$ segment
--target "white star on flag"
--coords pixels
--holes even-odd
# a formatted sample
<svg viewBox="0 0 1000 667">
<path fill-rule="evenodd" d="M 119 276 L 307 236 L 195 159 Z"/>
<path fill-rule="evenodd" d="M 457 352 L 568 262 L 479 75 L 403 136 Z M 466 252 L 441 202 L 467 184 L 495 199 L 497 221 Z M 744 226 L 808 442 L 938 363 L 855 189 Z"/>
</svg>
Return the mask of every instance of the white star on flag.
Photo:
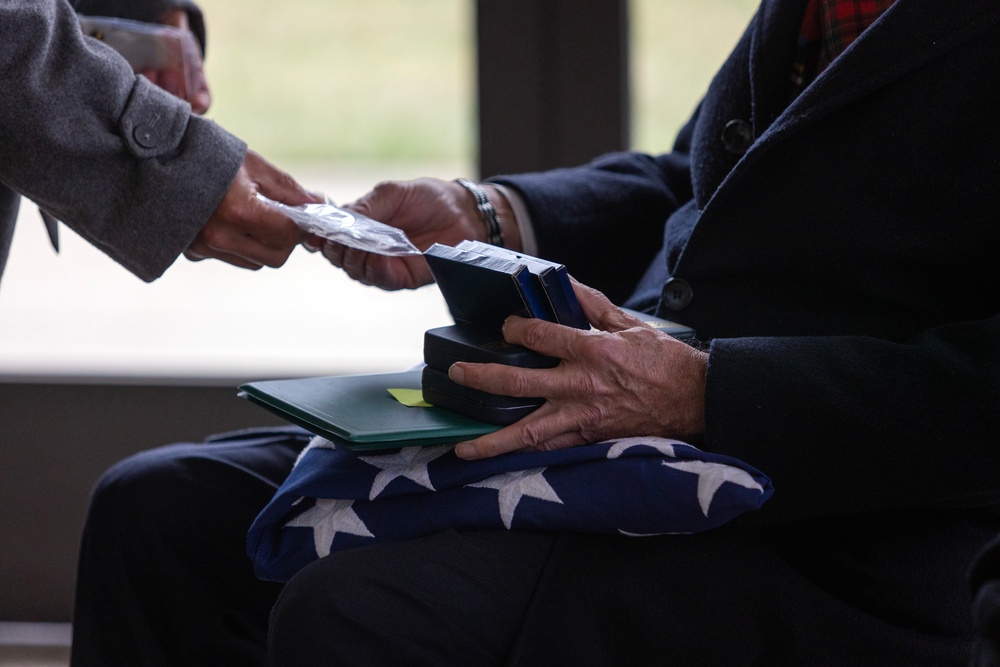
<svg viewBox="0 0 1000 667">
<path fill-rule="evenodd" d="M 427 464 L 452 449 L 451 445 L 444 445 L 435 447 L 413 447 L 405 448 L 394 454 L 386 454 L 370 457 L 359 457 L 360 460 L 381 469 L 374 480 L 369 496 L 369 500 L 376 498 L 386 487 L 393 480 L 399 477 L 404 477 L 430 490 L 435 490 L 429 478 Z"/>
<path fill-rule="evenodd" d="M 314 436 L 311 440 L 308 446 L 309 449 L 336 449 L 336 445 L 331 441 L 320 436 Z"/>
<path fill-rule="evenodd" d="M 314 506 L 285 525 L 290 526 L 309 527 L 313 529 L 315 550 L 319 558 L 329 555 L 334 537 L 338 532 L 366 537 L 374 537 L 352 507 L 354 500 L 328 499 L 317 499 Z"/>
<path fill-rule="evenodd" d="M 763 493 L 763 489 L 750 474 L 743 470 L 722 464 L 693 460 L 689 461 L 669 462 L 664 461 L 662 465 L 698 475 L 697 495 L 702 512 L 707 517 L 710 506 L 715 494 L 724 482 L 731 482 L 748 489 L 754 489 Z"/>
<path fill-rule="evenodd" d="M 335 450 L 336 446 L 334 443 L 320 436 L 314 436 L 309 443 L 299 454 L 295 462 L 295 466 L 300 462 L 307 453 L 314 449 L 326 449 Z"/>
<path fill-rule="evenodd" d="M 676 455 L 673 445 L 674 441 L 656 437 L 630 437 L 616 441 L 610 448 L 607 453 L 607 459 L 617 459 L 627 450 L 633 447 L 642 445 L 654 448 L 662 454 L 674 458 Z"/>
<path fill-rule="evenodd" d="M 451 445 L 398 450 L 386 454 L 331 447 L 326 441 L 316 439 L 248 531 L 247 546 L 256 574 L 263 580 L 287 581 L 311 559 L 374 543 L 385 544 L 416 539 L 446 530 L 467 531 L 523 528 L 602 535 L 638 536 L 698 533 L 720 527 L 746 512 L 758 510 L 774 493 L 770 479 L 752 466 L 731 457 L 704 451 L 671 438 L 642 437 L 608 441 L 564 450 L 520 453 L 471 461 L 454 457 Z"/>
<path fill-rule="evenodd" d="M 513 471 L 497 475 L 477 483 L 466 485 L 470 487 L 495 489 L 499 491 L 498 498 L 500 514 L 506 528 L 510 529 L 515 509 L 523 496 L 527 496 L 556 503 L 562 504 L 562 500 L 558 496 L 543 475 L 545 468 Z"/>
</svg>

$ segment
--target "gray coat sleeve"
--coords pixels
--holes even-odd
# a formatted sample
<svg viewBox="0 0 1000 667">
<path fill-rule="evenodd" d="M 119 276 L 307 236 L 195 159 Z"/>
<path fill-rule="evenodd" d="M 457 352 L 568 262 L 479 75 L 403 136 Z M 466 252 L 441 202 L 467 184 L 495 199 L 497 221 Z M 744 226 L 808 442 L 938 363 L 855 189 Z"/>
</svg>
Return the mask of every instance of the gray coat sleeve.
<svg viewBox="0 0 1000 667">
<path fill-rule="evenodd" d="M 0 0 L 0 88 L 6 92 L 0 98 L 0 182 L 36 203 L 141 278 L 150 281 L 161 275 L 191 242 L 223 198 L 247 151 L 244 143 L 209 121 L 193 115 L 188 105 L 133 74 L 123 59 L 104 45 L 81 34 L 73 8 L 64 0 L 39 0 L 29 3 Z"/>
</svg>

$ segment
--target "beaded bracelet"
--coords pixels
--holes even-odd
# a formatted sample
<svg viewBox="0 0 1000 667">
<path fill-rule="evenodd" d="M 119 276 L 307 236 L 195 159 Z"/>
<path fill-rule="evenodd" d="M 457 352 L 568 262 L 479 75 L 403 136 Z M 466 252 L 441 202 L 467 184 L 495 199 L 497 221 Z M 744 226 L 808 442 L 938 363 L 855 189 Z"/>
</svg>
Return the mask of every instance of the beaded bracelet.
<svg viewBox="0 0 1000 667">
<path fill-rule="evenodd" d="M 496 211 L 485 190 L 468 179 L 460 178 L 454 181 L 462 186 L 472 194 L 476 201 L 478 210 L 487 230 L 487 243 L 504 248 L 504 241 L 499 219 Z"/>
</svg>

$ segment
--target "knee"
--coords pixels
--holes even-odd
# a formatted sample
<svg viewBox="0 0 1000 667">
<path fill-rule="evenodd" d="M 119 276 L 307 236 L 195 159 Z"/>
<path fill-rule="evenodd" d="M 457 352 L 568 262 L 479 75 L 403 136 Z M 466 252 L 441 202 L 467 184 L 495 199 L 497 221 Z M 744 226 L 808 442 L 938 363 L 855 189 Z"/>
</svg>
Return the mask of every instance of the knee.
<svg viewBox="0 0 1000 667">
<path fill-rule="evenodd" d="M 169 488 L 168 479 L 174 466 L 172 458 L 164 454 L 170 447 L 138 453 L 121 460 L 105 471 L 96 484 L 92 494 L 92 503 L 99 506 L 131 504 L 145 500 Z"/>
<path fill-rule="evenodd" d="M 92 491 L 85 530 L 90 535 L 99 534 L 109 540 L 118 542 L 142 533 L 145 528 L 165 530 L 173 523 L 173 518 L 187 513 L 190 504 L 196 501 L 195 487 L 198 483 L 195 477 L 189 474 L 189 462 L 182 446 L 170 446 L 135 454 L 115 464 L 100 477 Z"/>
<path fill-rule="evenodd" d="M 366 570 L 365 549 L 336 554 L 310 564 L 293 577 L 284 588 L 272 610 L 268 644 L 271 664 L 277 667 L 298 667 L 370 664 L 411 664 L 412 659 L 399 656 L 387 661 L 387 656 L 396 652 L 394 644 L 408 624 L 405 617 L 394 618 L 399 608 L 386 604 L 377 584 Z"/>
<path fill-rule="evenodd" d="M 351 633 L 344 631 L 345 614 L 331 600 L 344 597 L 332 589 L 340 582 L 348 585 L 352 578 L 348 575 L 345 582 L 342 573 L 337 572 L 335 558 L 329 558 L 312 564 L 301 571 L 287 583 L 272 610 L 268 642 L 269 664 L 279 667 L 291 666 L 302 667 L 323 664 L 330 665 L 351 664 L 345 660 L 339 660 L 336 653 L 342 647 L 333 642 L 332 653 L 326 653 L 320 646 L 324 636 L 351 637 Z"/>
<path fill-rule="evenodd" d="M 974 605 L 974 615 L 979 631 L 973 664 L 977 667 L 1000 667 L 1000 578 L 985 581 L 977 593 Z"/>
</svg>

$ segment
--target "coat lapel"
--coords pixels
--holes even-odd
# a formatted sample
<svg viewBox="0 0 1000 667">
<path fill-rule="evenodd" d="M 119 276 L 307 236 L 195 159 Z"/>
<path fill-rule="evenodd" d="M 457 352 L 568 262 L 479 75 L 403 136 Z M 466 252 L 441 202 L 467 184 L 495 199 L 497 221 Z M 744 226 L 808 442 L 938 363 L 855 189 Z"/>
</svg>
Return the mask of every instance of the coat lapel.
<svg viewBox="0 0 1000 667">
<path fill-rule="evenodd" d="M 760 137 L 774 122 L 787 106 L 790 94 L 790 77 L 795 54 L 798 34 L 807 0 L 764 0 L 756 17 L 756 24 L 750 43 L 750 75 L 754 136 Z"/>
<path fill-rule="evenodd" d="M 792 54 L 786 44 L 794 44 L 798 28 L 794 16 L 800 22 L 805 3 L 800 0 L 765 0 L 760 15 L 760 24 L 753 43 L 751 66 L 754 99 L 753 104 L 764 127 L 759 127 L 757 148 L 762 148 L 862 97 L 886 85 L 930 60 L 952 49 L 1000 20 L 1000 4 L 994 0 L 964 0 L 960 2 L 940 2 L 936 0 L 899 0 L 812 83 L 792 104 L 785 107 L 780 95 L 788 93 L 787 78 L 774 75 L 782 67 L 788 70 Z"/>
</svg>

